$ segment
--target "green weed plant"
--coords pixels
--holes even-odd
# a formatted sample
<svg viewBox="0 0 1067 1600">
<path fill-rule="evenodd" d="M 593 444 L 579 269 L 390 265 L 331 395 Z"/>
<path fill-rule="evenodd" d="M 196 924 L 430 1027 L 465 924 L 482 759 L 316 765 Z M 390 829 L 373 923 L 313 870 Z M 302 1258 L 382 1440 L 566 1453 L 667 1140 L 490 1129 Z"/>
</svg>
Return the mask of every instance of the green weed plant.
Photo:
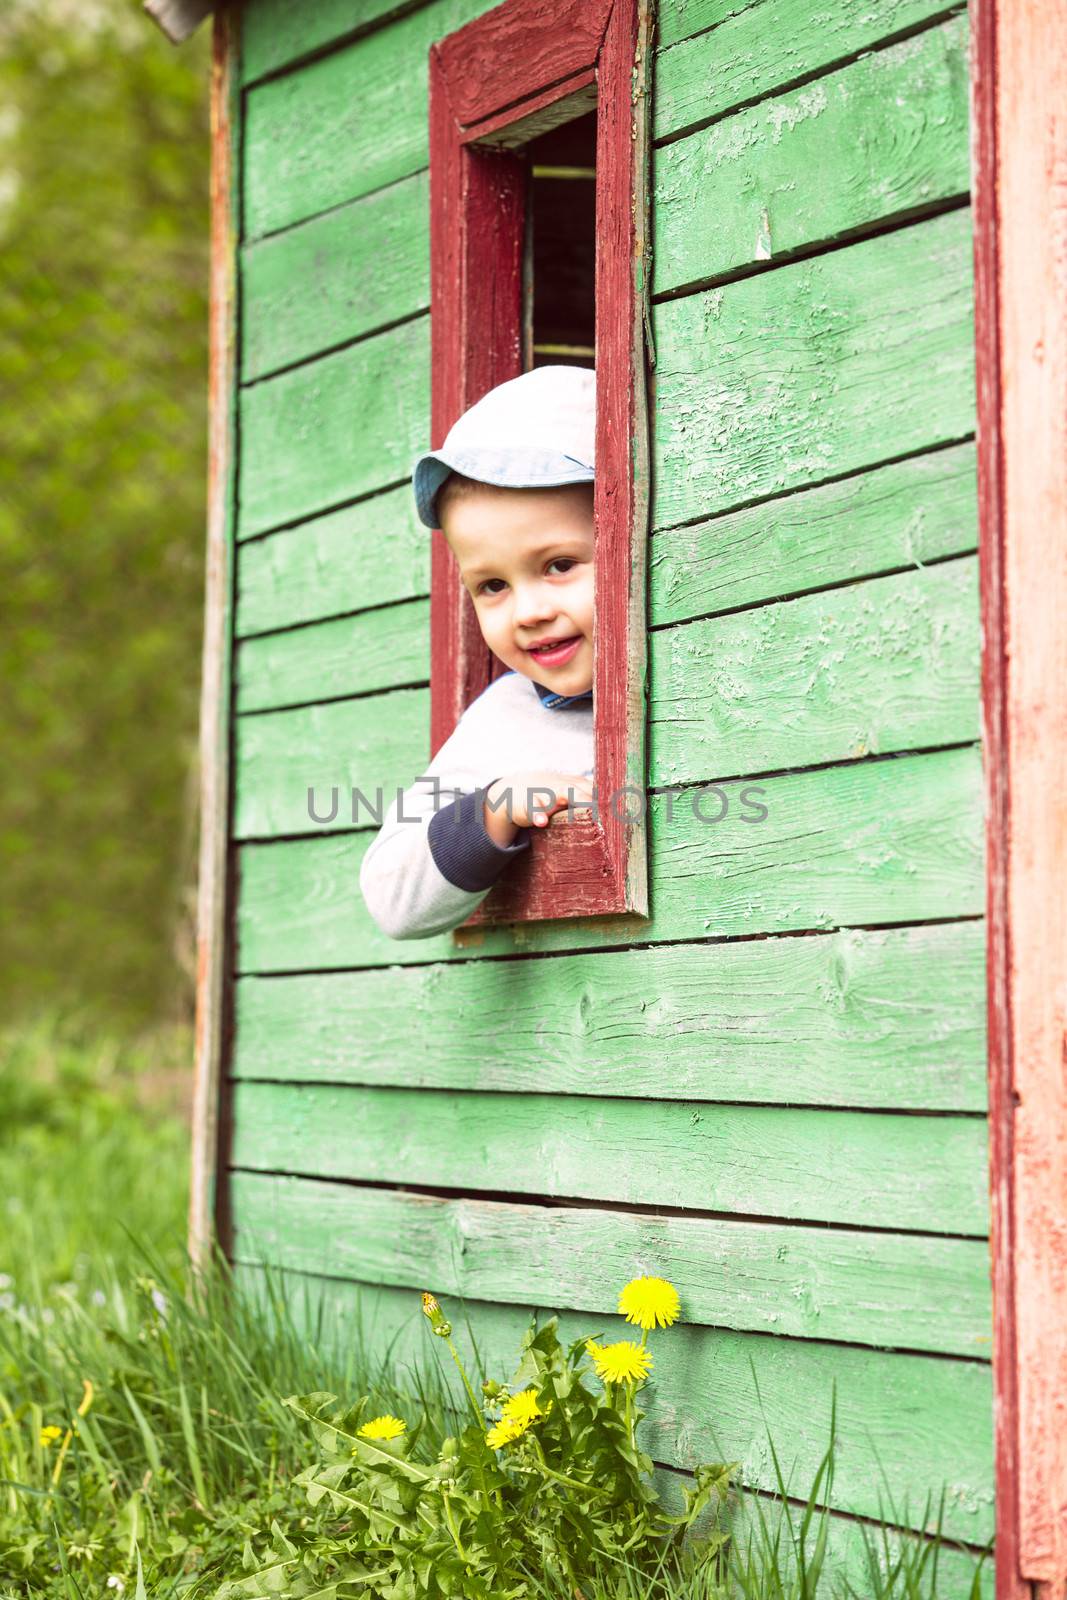
<svg viewBox="0 0 1067 1600">
<path fill-rule="evenodd" d="M 637 1428 L 644 1415 L 635 1400 L 643 1379 L 598 1382 L 590 1377 L 597 1347 L 585 1338 L 562 1347 L 556 1318 L 526 1332 L 517 1368 L 506 1386 L 488 1380 L 480 1402 L 451 1340 L 451 1327 L 431 1297 L 426 1297 L 434 1332 L 446 1341 L 462 1374 L 468 1421 L 429 1458 L 419 1450 L 420 1432 L 391 1417 L 367 1419 L 365 1402 L 346 1407 L 324 1392 L 289 1398 L 288 1404 L 310 1427 L 320 1458 L 297 1477 L 312 1508 L 327 1505 L 335 1515 L 302 1540 L 276 1536 L 269 1560 L 247 1577 L 221 1587 L 216 1600 L 275 1596 L 375 1597 L 379 1600 L 532 1600 L 546 1581 L 559 1581 L 572 1596 L 583 1595 L 612 1562 L 647 1581 L 693 1581 L 720 1563 L 728 1536 L 715 1525 L 698 1539 L 692 1531 L 699 1518 L 724 1504 L 737 1462 L 698 1466 L 681 1515 L 668 1514 L 652 1481 L 653 1462 L 637 1443 Z"/>
</svg>

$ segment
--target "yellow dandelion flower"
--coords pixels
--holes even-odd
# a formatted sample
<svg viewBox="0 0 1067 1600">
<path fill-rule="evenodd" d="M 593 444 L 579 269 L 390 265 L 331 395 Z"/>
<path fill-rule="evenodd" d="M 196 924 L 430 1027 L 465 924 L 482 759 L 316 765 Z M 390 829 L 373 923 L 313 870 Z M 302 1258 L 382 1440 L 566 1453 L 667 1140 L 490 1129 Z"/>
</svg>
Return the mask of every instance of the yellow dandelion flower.
<svg viewBox="0 0 1067 1600">
<path fill-rule="evenodd" d="M 392 1415 L 387 1414 L 375 1418 L 363 1425 L 358 1431 L 358 1436 L 373 1440 L 388 1440 L 398 1437 L 406 1431 L 406 1422 Z"/>
<path fill-rule="evenodd" d="M 546 1415 L 547 1411 L 542 1409 L 539 1404 L 539 1395 L 537 1391 L 528 1388 L 517 1395 L 510 1397 L 503 1405 L 503 1420 L 520 1423 L 527 1427 L 535 1420 Z"/>
<path fill-rule="evenodd" d="M 493 1425 L 487 1430 L 486 1441 L 490 1449 L 497 1450 L 521 1437 L 528 1427 L 530 1422 L 522 1422 L 505 1417 Z"/>
<path fill-rule="evenodd" d="M 606 1383 L 630 1382 L 645 1378 L 652 1364 L 651 1353 L 645 1348 L 630 1341 L 622 1341 L 610 1345 L 599 1347 L 592 1354 L 597 1375 Z"/>
<path fill-rule="evenodd" d="M 62 1436 L 63 1429 L 55 1425 L 49 1425 L 42 1428 L 40 1431 L 39 1439 L 41 1447 L 47 1449 Z"/>
<path fill-rule="evenodd" d="M 626 1321 L 647 1331 L 657 1326 L 666 1327 L 672 1325 L 679 1313 L 680 1303 L 678 1292 L 672 1284 L 660 1278 L 643 1276 L 634 1279 L 622 1289 L 617 1310 L 625 1316 Z"/>
</svg>

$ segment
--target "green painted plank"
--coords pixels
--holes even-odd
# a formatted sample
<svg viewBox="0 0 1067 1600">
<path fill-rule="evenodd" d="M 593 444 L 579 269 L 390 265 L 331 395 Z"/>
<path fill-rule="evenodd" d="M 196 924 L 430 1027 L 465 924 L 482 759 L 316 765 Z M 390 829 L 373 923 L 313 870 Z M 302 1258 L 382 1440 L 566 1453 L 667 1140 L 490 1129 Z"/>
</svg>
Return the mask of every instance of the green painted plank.
<svg viewBox="0 0 1067 1600">
<path fill-rule="evenodd" d="M 964 437 L 975 427 L 970 210 L 961 210 L 653 308 L 657 357 L 654 444 L 654 526 L 669 526 Z"/>
<path fill-rule="evenodd" d="M 421 317 L 300 367 L 241 390 L 240 536 L 245 538 L 409 478 L 414 458 L 429 436 L 429 318 Z"/>
<path fill-rule="evenodd" d="M 733 774 L 805 765 L 961 742 L 980 737 L 980 648 L 977 557 L 965 557 L 917 573 L 909 572 L 664 630 L 651 635 L 648 778 L 656 786 L 700 780 L 710 773 Z"/>
<path fill-rule="evenodd" d="M 318 620 L 368 607 L 416 598 L 429 593 L 430 535 L 418 519 L 409 482 L 293 528 L 242 543 L 238 548 L 236 629 L 241 636 Z"/>
<path fill-rule="evenodd" d="M 921 572 L 896 575 L 728 616 L 686 624 L 652 635 L 649 780 L 653 786 L 677 785 L 967 741 L 979 737 L 979 645 L 976 560 L 969 557 Z M 309 833 L 306 787 L 375 783 L 391 793 L 415 780 L 422 758 L 415 703 L 397 699 L 411 741 L 402 740 L 393 713 L 394 696 L 369 696 L 318 716 L 314 707 L 239 729 L 237 773 L 238 836 Z M 312 701 L 325 696 L 367 691 L 425 677 L 426 609 L 422 601 L 388 609 L 252 641 L 251 666 L 245 671 L 246 644 L 239 658 L 241 709 Z M 351 805 L 340 806 L 333 831 L 353 826 Z M 338 747 L 356 753 L 358 778 L 337 758 Z"/>
<path fill-rule="evenodd" d="M 540 1085 L 558 1092 L 982 1111 L 985 1107 L 982 925 L 951 924 L 881 932 L 850 931 L 798 941 L 765 940 L 613 952 L 552 963 L 460 963 L 452 967 L 242 979 L 237 986 L 237 1033 L 233 1070 L 238 1077 L 506 1090 L 529 1085 L 528 1057 L 537 1054 Z M 425 1019 L 432 1014 L 439 1037 L 432 1055 L 425 1052 Z"/>
<path fill-rule="evenodd" d="M 969 557 L 921 572 L 900 574 L 732 615 L 678 626 L 651 636 L 649 782 L 657 786 L 723 776 L 962 742 L 979 736 L 979 644 L 976 559 Z M 258 710 L 380 690 L 428 678 L 428 604 L 422 600 L 253 639 L 240 644 L 237 661 L 239 711 Z M 380 717 L 380 707 L 369 702 L 364 713 L 370 721 Z"/>
<path fill-rule="evenodd" d="M 242 1081 L 234 1087 L 234 1166 L 358 1181 L 577 1198 L 839 1223 L 862 1219 L 866 1226 L 984 1236 L 988 1230 L 988 1165 L 985 1121 L 982 1117 L 576 1097 L 547 1094 L 483 1094 Z"/>
<path fill-rule="evenodd" d="M 660 48 L 655 61 L 654 138 L 662 139 L 773 92 L 950 11 L 946 0 L 840 0 L 834 5 L 813 5 L 810 0 L 674 0 L 660 12 L 657 37 Z"/>
<path fill-rule="evenodd" d="M 656 38 L 657 46 L 664 48 L 704 31 L 720 25 L 730 17 L 754 4 L 761 5 L 761 0 L 672 0 L 657 9 Z M 762 0 L 763 8 L 769 3 L 774 4 L 776 0 Z M 659 68 L 657 61 L 657 77 Z"/>
<path fill-rule="evenodd" d="M 970 442 L 906 459 L 738 511 L 661 532 L 651 541 L 649 553 L 650 622 L 659 626 L 902 567 L 920 566 L 936 559 L 973 550 L 977 545 L 976 447 Z"/>
<path fill-rule="evenodd" d="M 992 1347 L 988 1245 L 978 1241 L 689 1217 L 660 1217 L 588 1208 L 553 1208 L 468 1199 L 445 1199 L 303 1179 L 234 1172 L 229 1179 L 237 1259 L 416 1290 L 431 1282 L 439 1294 L 523 1304 L 532 1299 L 563 1309 L 613 1315 L 620 1285 L 643 1272 L 669 1277 L 679 1291 L 686 1323 L 988 1358 Z"/>
<path fill-rule="evenodd" d="M 985 945 L 981 921 L 898 929 L 653 947 L 538 961 L 495 961 L 239 979 L 235 986 L 236 1030 L 230 1071 L 240 1078 L 503 1091 L 528 1089 L 533 1058 L 541 1093 L 979 1112 L 986 1110 Z"/>
<path fill-rule="evenodd" d="M 806 1499 L 829 1441 L 832 1384 L 836 1386 L 838 1434 L 832 1505 L 860 1516 L 890 1516 L 889 1495 L 903 1525 L 934 1530 L 940 1486 L 945 1485 L 944 1533 L 980 1545 L 994 1535 L 994 1496 L 991 1372 L 987 1363 L 733 1332 L 677 1326 L 653 1335 L 654 1381 L 641 1396 L 650 1413 L 641 1441 L 657 1461 L 692 1469 L 699 1461 L 739 1460 L 743 1484 L 772 1493 L 777 1487 L 767 1435 L 774 1441 L 791 1494 Z M 338 1280 L 301 1279 L 294 1273 L 289 1301 L 296 1316 L 316 1319 L 324 1295 L 336 1319 L 337 1337 L 352 1337 L 353 1326 L 364 1329 L 375 1350 L 390 1351 L 390 1367 L 438 1362 L 443 1379 L 459 1390 L 454 1368 L 430 1333 L 415 1291 L 365 1288 Z M 530 1317 L 522 1308 L 474 1303 L 450 1306 L 458 1349 L 476 1376 L 509 1377 L 516 1365 L 519 1341 Z M 561 1337 L 567 1341 L 602 1331 L 616 1335 L 623 1324 L 567 1314 L 561 1320 Z M 256 1268 L 241 1268 L 239 1281 L 251 1285 L 263 1278 Z M 462 1310 L 466 1309 L 482 1361 L 473 1352 Z M 928 1492 L 931 1500 L 929 1519 L 923 1515 Z"/>
<path fill-rule="evenodd" d="M 492 0 L 438 0 L 278 78 L 251 89 L 246 98 L 244 185 L 244 222 L 246 238 L 272 232 L 404 178 L 428 165 L 428 57 L 433 42 L 491 8 Z"/>
<path fill-rule="evenodd" d="M 927 1580 L 933 1568 L 931 1546 L 922 1536 L 823 1510 L 813 1517 L 806 1540 L 807 1582 L 811 1586 L 810 1561 L 821 1527 L 825 1527 L 825 1562 L 816 1584 L 808 1591 L 819 1600 L 841 1600 L 841 1595 L 871 1595 L 885 1591 L 890 1566 L 899 1566 L 908 1558 L 914 1564 L 925 1553 Z M 760 1491 L 742 1490 L 726 1512 L 722 1526 L 729 1528 L 740 1553 L 752 1552 L 751 1571 L 765 1570 L 768 1563 L 756 1553 L 767 1548 L 777 1548 L 776 1568 L 791 1595 L 803 1593 L 800 1565 L 792 1539 L 798 1538 L 803 1509 L 796 1503 L 783 1510 L 780 1499 Z M 945 1541 L 937 1552 L 937 1600 L 994 1600 L 995 1573 L 990 1553 L 982 1565 L 982 1551 Z M 657 1468 L 654 1473 L 666 1503 L 682 1512 L 682 1488 L 693 1485 L 692 1475 L 673 1468 Z M 864 1535 L 872 1553 L 868 1558 Z M 877 1577 L 872 1576 L 872 1557 Z"/>
<path fill-rule="evenodd" d="M 694 936 L 920 920 L 981 913 L 984 896 L 976 892 L 982 880 L 978 747 L 927 755 L 907 756 L 783 776 L 766 789 L 767 821 L 753 824 L 731 809 L 722 823 L 702 824 L 685 795 L 677 800 L 671 820 L 658 804 L 652 812 L 652 847 L 664 870 L 655 874 L 656 916 L 667 926 L 686 927 Z M 722 807 L 713 799 L 700 803 L 701 815 L 714 818 Z M 733 825 L 731 836 L 716 830 Z"/>
<path fill-rule="evenodd" d="M 428 758 L 428 690 L 404 688 L 385 695 L 333 702 L 239 718 L 236 723 L 234 836 L 238 838 L 314 833 L 351 826 L 351 790 L 358 789 L 375 805 L 377 789 L 383 789 L 386 809 L 398 787 L 407 788 Z M 314 813 L 321 818 L 330 812 L 335 788 L 338 801 L 338 817 L 327 825 L 314 822 L 308 792 L 314 790 Z"/>
<path fill-rule="evenodd" d="M 658 293 L 725 276 L 752 263 L 770 261 L 806 246 L 835 239 L 967 193 L 969 182 L 967 17 L 963 15 L 785 94 L 773 97 L 656 151 L 654 166 L 653 290 Z M 717 77 L 714 70 L 699 77 L 702 91 Z"/>
<path fill-rule="evenodd" d="M 712 938 L 981 916 L 984 908 L 983 806 L 980 752 L 976 746 L 787 774 L 761 782 L 766 821 L 746 824 L 737 796 L 747 784 L 727 786 L 730 809 L 721 823 L 703 823 L 693 814 L 691 793 L 654 795 L 649 806 L 652 915 L 649 919 L 611 917 L 526 924 L 409 941 L 388 940 L 372 924 L 358 893 L 359 863 L 372 835 L 365 832 L 246 847 L 240 851 L 237 971 L 247 973 L 420 963 L 475 956 L 589 949 L 598 946 Z M 709 796 L 698 801 L 704 816 L 715 816 L 722 805 Z"/>
<path fill-rule="evenodd" d="M 424 172 L 244 249 L 242 256 L 242 376 L 246 382 L 429 309 L 429 238 L 428 173 Z"/>
<path fill-rule="evenodd" d="M 245 640 L 238 644 L 236 655 L 236 704 L 239 712 L 303 704 L 331 694 L 336 697 L 365 693 L 429 679 L 429 601 L 417 600 L 403 604 L 376 608 L 356 615 Z"/>
<path fill-rule="evenodd" d="M 907 459 L 736 512 L 659 533 L 650 543 L 650 618 L 657 626 L 909 565 L 917 565 L 977 548 L 976 447 L 966 443 Z M 237 631 L 242 636 L 428 594 L 431 538 L 417 518 L 411 488 L 406 484 L 292 528 L 243 542 L 238 553 Z M 389 559 L 380 559 L 383 530 Z"/>
<path fill-rule="evenodd" d="M 344 36 L 380 26 L 390 18 L 414 8 L 422 0 L 316 0 L 310 7 L 305 0 L 256 0 L 244 6 L 242 17 L 242 84 L 246 86 L 257 79 L 325 46 Z"/>
<path fill-rule="evenodd" d="M 658 366 L 655 441 L 659 465 L 655 523 L 662 527 L 935 444 L 970 431 L 974 415 L 969 212 L 960 211 L 766 274 L 656 307 Z M 242 394 L 242 535 L 260 532 L 405 478 L 428 433 L 428 318 L 419 318 L 302 367 L 250 386 Z"/>
</svg>

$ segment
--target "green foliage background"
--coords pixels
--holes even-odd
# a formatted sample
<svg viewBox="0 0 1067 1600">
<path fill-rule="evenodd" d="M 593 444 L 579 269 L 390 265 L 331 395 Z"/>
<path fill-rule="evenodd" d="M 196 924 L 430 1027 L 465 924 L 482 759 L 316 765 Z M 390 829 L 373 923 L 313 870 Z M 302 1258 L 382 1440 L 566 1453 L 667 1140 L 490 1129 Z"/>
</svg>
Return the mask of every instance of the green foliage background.
<svg viewBox="0 0 1067 1600">
<path fill-rule="evenodd" d="M 0 793 L 0 1011 L 10 1019 L 59 1000 L 123 1025 L 188 1014 L 195 863 L 196 732 L 199 688 L 206 458 L 207 314 L 209 223 L 209 28 L 176 49 L 132 0 L 4 0 L 0 16 L 0 749 L 4 761 Z"/>
</svg>

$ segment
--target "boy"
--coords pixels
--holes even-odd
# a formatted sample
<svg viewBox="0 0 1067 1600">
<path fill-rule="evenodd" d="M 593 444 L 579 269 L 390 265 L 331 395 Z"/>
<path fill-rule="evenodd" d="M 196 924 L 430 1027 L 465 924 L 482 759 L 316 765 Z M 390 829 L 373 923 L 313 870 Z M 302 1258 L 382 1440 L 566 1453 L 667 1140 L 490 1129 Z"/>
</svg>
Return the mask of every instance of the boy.
<svg viewBox="0 0 1067 1600">
<path fill-rule="evenodd" d="M 593 803 L 594 462 L 595 382 L 591 370 L 545 365 L 496 387 L 459 418 L 440 450 L 421 456 L 412 475 L 418 514 L 429 529 L 440 528 L 454 554 L 487 644 L 508 669 L 469 706 L 425 772 L 390 809 L 361 866 L 360 886 L 369 911 L 382 931 L 396 939 L 425 937 L 456 927 L 472 913 L 516 854 L 529 847 L 529 828 L 546 826 L 553 812 Z"/>
</svg>

